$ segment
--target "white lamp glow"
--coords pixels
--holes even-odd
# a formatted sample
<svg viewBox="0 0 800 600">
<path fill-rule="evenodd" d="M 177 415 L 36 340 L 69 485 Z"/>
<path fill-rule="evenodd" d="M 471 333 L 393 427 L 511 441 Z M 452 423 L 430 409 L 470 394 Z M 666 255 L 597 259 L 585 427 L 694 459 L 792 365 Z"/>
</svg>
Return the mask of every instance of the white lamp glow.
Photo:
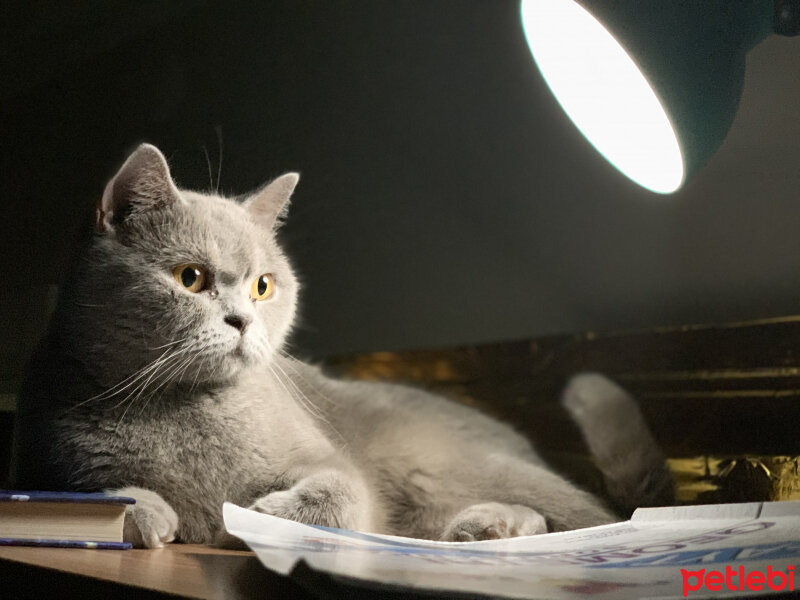
<svg viewBox="0 0 800 600">
<path fill-rule="evenodd" d="M 676 134 L 659 99 L 633 60 L 602 24 L 574 0 L 521 0 L 521 15 L 526 38 L 537 65 L 551 90 L 566 113 L 584 135 L 615 167 L 632 180 L 657 193 L 671 193 L 681 187 L 685 176 L 684 162 Z"/>
</svg>

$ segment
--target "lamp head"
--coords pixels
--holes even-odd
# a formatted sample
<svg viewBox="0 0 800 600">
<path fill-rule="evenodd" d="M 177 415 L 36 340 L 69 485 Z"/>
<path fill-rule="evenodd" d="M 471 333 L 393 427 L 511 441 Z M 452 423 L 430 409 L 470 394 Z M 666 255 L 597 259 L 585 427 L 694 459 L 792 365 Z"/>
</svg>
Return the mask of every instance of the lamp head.
<svg viewBox="0 0 800 600">
<path fill-rule="evenodd" d="M 800 21 L 800 0 L 789 0 L 655 0 L 521 0 L 522 23 L 531 52 L 550 89 L 570 118 L 601 154 L 629 178 L 657 193 L 670 193 L 679 189 L 719 148 L 735 116 L 743 85 L 746 52 L 775 30 L 790 29 Z"/>
</svg>

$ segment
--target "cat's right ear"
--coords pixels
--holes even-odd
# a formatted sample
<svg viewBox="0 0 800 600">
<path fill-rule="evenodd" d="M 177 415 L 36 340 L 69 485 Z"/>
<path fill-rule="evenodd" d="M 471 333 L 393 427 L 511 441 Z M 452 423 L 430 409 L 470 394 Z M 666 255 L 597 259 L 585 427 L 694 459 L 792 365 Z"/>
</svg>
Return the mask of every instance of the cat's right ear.
<svg viewBox="0 0 800 600">
<path fill-rule="evenodd" d="M 105 233 L 122 224 L 131 214 L 147 210 L 162 208 L 172 203 L 181 201 L 179 193 L 171 177 L 168 165 L 163 155 L 156 147 L 149 144 L 141 144 L 128 158 L 118 172 L 107 184 L 102 199 L 98 202 L 96 211 L 95 228 L 98 233 Z"/>
</svg>

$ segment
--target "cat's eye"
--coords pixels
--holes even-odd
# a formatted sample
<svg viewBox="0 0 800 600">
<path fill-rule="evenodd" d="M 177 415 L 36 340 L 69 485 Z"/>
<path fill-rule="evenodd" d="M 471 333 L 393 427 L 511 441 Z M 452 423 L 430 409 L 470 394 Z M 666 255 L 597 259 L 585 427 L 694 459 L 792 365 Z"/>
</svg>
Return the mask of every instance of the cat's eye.
<svg viewBox="0 0 800 600">
<path fill-rule="evenodd" d="M 254 280 L 251 286 L 251 297 L 255 300 L 261 301 L 267 299 L 273 295 L 275 288 L 274 277 L 270 274 L 264 274 Z"/>
<path fill-rule="evenodd" d="M 172 271 L 173 276 L 178 283 L 187 290 L 194 293 L 202 291 L 205 287 L 207 279 L 206 271 L 201 266 L 194 264 L 181 264 L 174 267 Z"/>
</svg>

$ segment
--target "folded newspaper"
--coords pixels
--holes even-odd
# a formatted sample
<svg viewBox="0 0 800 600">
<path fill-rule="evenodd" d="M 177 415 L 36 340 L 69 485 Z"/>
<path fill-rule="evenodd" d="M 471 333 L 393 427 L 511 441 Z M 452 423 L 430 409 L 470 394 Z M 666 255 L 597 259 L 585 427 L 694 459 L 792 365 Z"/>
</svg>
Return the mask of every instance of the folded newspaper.
<svg viewBox="0 0 800 600">
<path fill-rule="evenodd" d="M 637 509 L 630 521 L 573 531 L 489 541 L 454 543 L 422 540 L 305 525 L 225 504 L 223 513 L 227 531 L 245 541 L 269 570 L 294 577 L 298 583 L 324 595 L 325 590 L 361 589 L 386 590 L 402 595 L 438 594 L 536 599 L 543 598 L 684 598 L 761 596 L 800 590 L 800 501 Z M 329 582 L 319 589 L 319 581 Z"/>
</svg>

